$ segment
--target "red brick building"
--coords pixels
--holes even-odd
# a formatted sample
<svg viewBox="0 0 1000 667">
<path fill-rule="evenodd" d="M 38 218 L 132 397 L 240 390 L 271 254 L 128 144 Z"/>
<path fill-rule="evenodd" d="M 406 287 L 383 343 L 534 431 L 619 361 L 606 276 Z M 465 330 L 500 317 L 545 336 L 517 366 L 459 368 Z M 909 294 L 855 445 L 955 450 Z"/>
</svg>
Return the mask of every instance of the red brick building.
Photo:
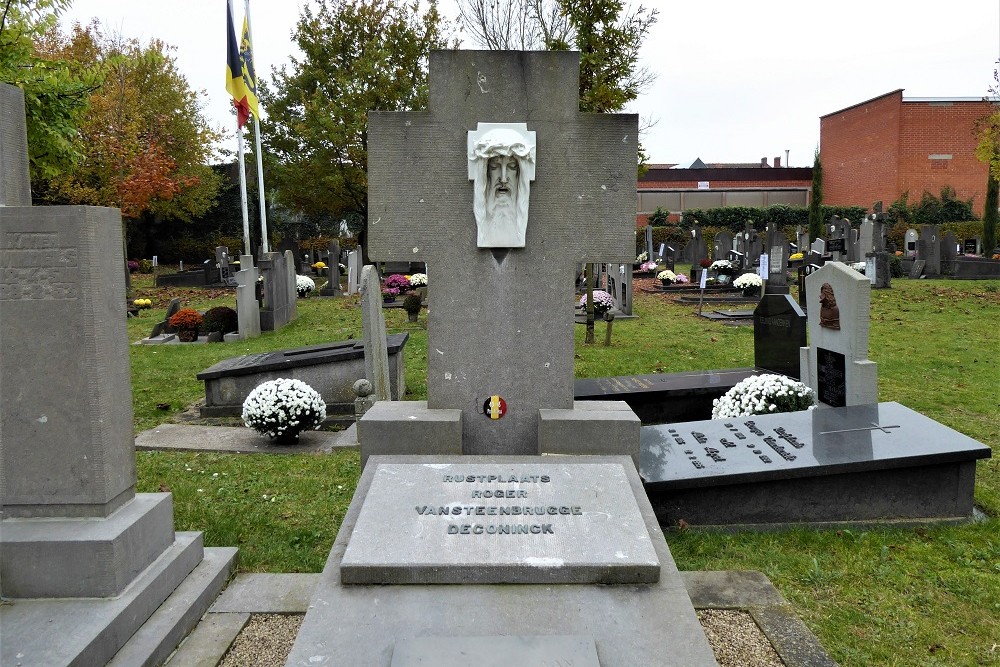
<svg viewBox="0 0 1000 667">
<path fill-rule="evenodd" d="M 811 188 L 812 168 L 781 168 L 781 158 L 776 156 L 772 167 L 764 157 L 760 163 L 738 163 L 706 164 L 699 159 L 687 168 L 678 168 L 674 165 L 652 164 L 638 182 L 637 203 L 637 225 L 645 225 L 649 215 L 659 208 L 671 213 L 671 219 L 676 220 L 681 212 L 691 209 L 705 209 L 728 206 L 746 206 L 763 207 L 779 204 L 804 207 L 808 205 Z"/>
<path fill-rule="evenodd" d="M 820 146 L 823 175 L 823 203 L 830 205 L 858 205 L 868 207 L 880 199 L 887 206 L 908 191 L 910 203 L 918 202 L 925 190 L 938 197 L 943 186 L 952 186 L 960 200 L 973 199 L 973 211 L 982 216 L 987 178 L 987 166 L 975 158 L 974 122 L 995 110 L 994 106 L 977 98 L 904 98 L 901 89 L 820 117 Z"/>
</svg>

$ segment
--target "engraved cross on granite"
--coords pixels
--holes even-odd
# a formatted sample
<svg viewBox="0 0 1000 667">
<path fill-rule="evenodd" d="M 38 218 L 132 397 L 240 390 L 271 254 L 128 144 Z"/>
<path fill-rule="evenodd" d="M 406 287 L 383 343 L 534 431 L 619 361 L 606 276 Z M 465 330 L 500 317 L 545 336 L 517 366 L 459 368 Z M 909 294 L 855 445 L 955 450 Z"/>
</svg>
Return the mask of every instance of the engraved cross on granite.
<svg viewBox="0 0 1000 667">
<path fill-rule="evenodd" d="M 369 117 L 369 234 L 371 255 L 379 261 L 426 261 L 428 273 L 428 408 L 462 409 L 463 451 L 468 454 L 537 454 L 539 408 L 572 409 L 574 394 L 574 280 L 578 262 L 631 262 L 634 257 L 634 228 L 637 116 L 579 113 L 579 54 L 574 52 L 510 52 L 442 51 L 431 54 L 429 110 L 421 112 L 370 112 Z M 479 248 L 468 164 L 468 135 L 482 123 L 524 123 L 536 142 L 524 248 Z M 490 401 L 496 395 L 505 402 L 503 416 L 491 419 Z"/>
</svg>

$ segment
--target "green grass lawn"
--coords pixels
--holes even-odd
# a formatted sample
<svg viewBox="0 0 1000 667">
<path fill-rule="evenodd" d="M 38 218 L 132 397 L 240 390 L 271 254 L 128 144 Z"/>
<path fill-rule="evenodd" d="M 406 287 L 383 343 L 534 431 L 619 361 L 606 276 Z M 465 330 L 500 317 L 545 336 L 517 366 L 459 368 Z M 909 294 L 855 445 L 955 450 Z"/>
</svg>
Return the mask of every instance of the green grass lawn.
<svg viewBox="0 0 1000 667">
<path fill-rule="evenodd" d="M 1000 457 L 978 463 L 976 503 L 990 518 L 977 524 L 925 528 L 721 534 L 667 532 L 667 539 L 680 569 L 755 569 L 767 575 L 838 662 L 844 666 L 893 665 L 1000 665 Z M 242 455 L 139 452 L 139 491 L 172 490 L 177 530 L 204 530 L 208 546 L 239 546 L 242 571 L 313 572 L 321 570 L 359 478 L 359 457 L 354 451 L 322 456 Z M 879 364 L 879 400 L 899 402 L 997 449 L 1000 435 L 1000 281 L 895 280 L 891 290 L 873 291 L 869 357 Z M 753 366 L 753 330 L 702 320 L 693 307 L 639 292 L 634 300 L 638 319 L 615 321 L 612 346 L 602 346 L 604 323 L 597 324 L 597 346 L 583 345 L 584 327 L 577 326 L 576 371 L 578 378 Z M 353 298 L 298 300 L 300 318 L 280 331 L 241 343 L 131 347 L 135 426 L 138 432 L 170 419 L 205 393 L 195 374 L 220 360 L 237 355 L 361 337 L 360 310 Z M 194 308 L 236 304 L 233 293 L 154 289 L 146 277 L 138 278 L 134 296 L 154 299 L 154 309 L 128 321 L 131 341 L 146 336 L 171 296 L 182 296 Z M 406 349 L 407 399 L 426 398 L 426 311 L 411 325 L 401 309 L 387 310 L 387 330 L 412 334 Z"/>
</svg>

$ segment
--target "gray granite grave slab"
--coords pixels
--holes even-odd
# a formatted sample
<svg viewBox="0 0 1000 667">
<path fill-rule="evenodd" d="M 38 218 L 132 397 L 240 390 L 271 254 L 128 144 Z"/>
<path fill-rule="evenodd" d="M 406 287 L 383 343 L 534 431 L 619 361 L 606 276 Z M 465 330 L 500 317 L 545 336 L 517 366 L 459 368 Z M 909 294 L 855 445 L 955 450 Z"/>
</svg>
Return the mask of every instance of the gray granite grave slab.
<svg viewBox="0 0 1000 667">
<path fill-rule="evenodd" d="M 289 271 L 286 256 L 280 252 L 265 253 L 259 263 L 259 269 L 263 278 L 263 302 L 260 309 L 260 327 L 262 331 L 278 330 L 287 324 L 292 318 L 292 309 L 296 296 L 294 278 L 294 272 Z M 288 284 L 291 272 L 292 282 Z"/>
<path fill-rule="evenodd" d="M 369 116 L 369 206 L 371 255 L 379 261 L 426 261 L 432 285 L 428 295 L 428 404 L 431 409 L 461 409 L 465 453 L 536 453 L 539 408 L 571 409 L 573 405 L 573 319 L 567 315 L 565 298 L 573 292 L 576 264 L 594 262 L 631 263 L 635 256 L 635 165 L 637 145 L 637 117 L 629 114 L 582 114 L 578 109 L 579 54 L 572 52 L 460 51 L 432 52 L 428 112 L 372 112 Z M 479 248 L 466 149 L 469 130 L 479 123 L 525 123 L 537 136 L 537 169 L 530 190 L 530 207 L 524 248 Z M 505 399 L 508 410 L 502 419 L 489 419 L 481 408 L 492 395 Z M 428 177 L 413 181 L 413 172 L 424 171 Z"/>
<path fill-rule="evenodd" d="M 290 378 L 302 380 L 320 393 L 327 405 L 328 414 L 352 414 L 354 397 L 352 386 L 356 380 L 365 376 L 364 342 L 355 340 L 346 340 L 298 348 L 240 356 L 221 361 L 198 374 L 197 378 L 205 383 L 205 402 L 200 411 L 203 417 L 239 415 L 246 397 L 261 383 L 280 378 Z M 391 399 L 398 400 L 405 392 L 405 347 L 410 334 L 404 333 L 387 336 L 383 347 L 387 350 Z"/>
<path fill-rule="evenodd" d="M 612 463 L 622 466 L 661 565 L 659 581 L 648 584 L 612 585 L 562 585 L 532 584 L 506 585 L 395 585 L 373 586 L 342 585 L 339 566 L 378 466 L 367 465 L 359 484 L 286 665 L 304 667 L 320 664 L 348 664 L 354 667 L 390 667 L 394 645 L 418 637 L 446 637 L 578 635 L 593 637 L 602 667 L 713 667 L 717 664 L 707 642 L 680 577 L 630 459 L 626 457 L 588 457 L 584 460 L 597 464 Z M 473 463 L 488 466 L 516 463 L 537 464 L 537 457 L 492 456 L 488 457 L 377 457 L 372 463 L 466 464 Z"/>
<path fill-rule="evenodd" d="M 662 525 L 675 525 L 680 518 L 692 525 L 755 525 L 809 523 L 847 523 L 872 521 L 969 519 L 972 515 L 976 460 L 992 456 L 988 447 L 895 402 L 872 405 L 642 427 L 641 476 Z"/>
<path fill-rule="evenodd" d="M 917 256 L 925 261 L 924 273 L 930 277 L 935 277 L 941 275 L 941 263 L 940 234 L 937 225 L 922 225 L 920 233 L 920 239 L 917 246 L 918 250 Z"/>
<path fill-rule="evenodd" d="M 0 206 L 31 206 L 31 199 L 26 124 L 24 109 L 24 96 L 22 90 L 16 86 L 0 83 L 0 156 Z"/>
<path fill-rule="evenodd" d="M 327 267 L 325 271 L 327 282 L 320 290 L 320 295 L 325 296 L 341 296 L 340 279 L 340 248 L 339 241 L 334 240 L 329 243 L 328 250 L 328 256 Z"/>
<path fill-rule="evenodd" d="M 426 637 L 409 639 L 397 643 L 394 648 L 391 667 L 508 667 L 512 665 L 569 665 L 573 667 L 601 667 L 593 638 L 586 636 L 547 635 L 506 637 L 489 636 L 473 637 Z"/>
<path fill-rule="evenodd" d="M 583 462 L 579 459 L 539 459 L 531 463 L 376 464 L 374 476 L 341 564 L 341 581 L 346 584 L 452 584 L 653 583 L 659 578 L 659 561 L 621 464 Z"/>
</svg>

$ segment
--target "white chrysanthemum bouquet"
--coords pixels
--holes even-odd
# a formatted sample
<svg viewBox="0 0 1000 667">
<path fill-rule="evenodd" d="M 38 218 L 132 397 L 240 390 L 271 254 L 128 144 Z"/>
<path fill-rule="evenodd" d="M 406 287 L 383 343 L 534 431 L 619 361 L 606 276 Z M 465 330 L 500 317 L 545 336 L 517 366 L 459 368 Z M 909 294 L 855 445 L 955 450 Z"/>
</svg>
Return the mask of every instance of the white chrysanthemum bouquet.
<svg viewBox="0 0 1000 667">
<path fill-rule="evenodd" d="M 315 282 L 310 277 L 302 275 L 296 275 L 296 290 L 299 297 L 304 298 L 314 291 L 316 286 Z"/>
<path fill-rule="evenodd" d="M 813 391 L 803 383 L 779 374 L 764 374 L 750 377 L 740 382 L 721 397 L 713 401 L 712 419 L 718 419 L 799 411 L 807 409 L 814 405 Z"/>
<path fill-rule="evenodd" d="M 326 417 L 325 402 L 320 394 L 306 383 L 295 379 L 280 378 L 262 383 L 251 392 L 243 403 L 242 417 L 245 425 L 281 444 L 294 444 L 302 431 L 318 429 Z"/>
</svg>

